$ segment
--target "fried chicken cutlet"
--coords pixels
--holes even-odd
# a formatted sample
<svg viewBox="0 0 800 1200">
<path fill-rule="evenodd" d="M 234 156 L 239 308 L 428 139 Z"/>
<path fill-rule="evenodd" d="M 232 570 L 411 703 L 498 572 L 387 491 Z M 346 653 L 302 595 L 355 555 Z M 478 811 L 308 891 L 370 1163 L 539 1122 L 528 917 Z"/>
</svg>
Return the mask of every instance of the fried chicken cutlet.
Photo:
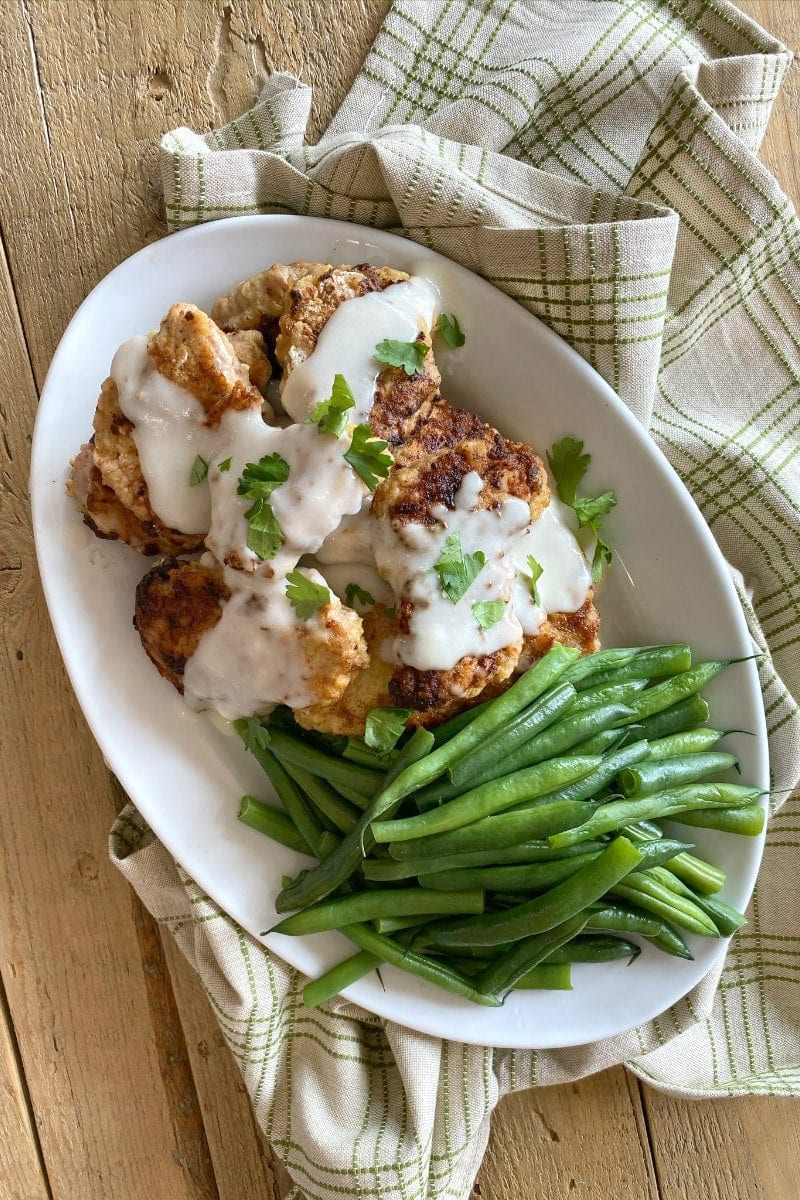
<svg viewBox="0 0 800 1200">
<path fill-rule="evenodd" d="M 144 477 L 132 422 L 121 410 L 119 386 L 112 374 L 102 385 L 93 423 L 94 435 L 75 460 L 67 489 L 76 501 L 87 523 L 99 537 L 122 540 L 145 555 L 189 553 L 201 547 L 206 531 L 202 528 L 185 531 L 171 527 L 153 510 L 150 491 Z M 213 428 L 227 409 L 264 408 L 264 398 L 252 379 L 262 380 L 269 365 L 260 333 L 236 334 L 232 340 L 193 304 L 173 304 L 157 331 L 146 340 L 148 366 L 166 380 L 185 390 L 202 405 L 208 427 Z"/>
</svg>

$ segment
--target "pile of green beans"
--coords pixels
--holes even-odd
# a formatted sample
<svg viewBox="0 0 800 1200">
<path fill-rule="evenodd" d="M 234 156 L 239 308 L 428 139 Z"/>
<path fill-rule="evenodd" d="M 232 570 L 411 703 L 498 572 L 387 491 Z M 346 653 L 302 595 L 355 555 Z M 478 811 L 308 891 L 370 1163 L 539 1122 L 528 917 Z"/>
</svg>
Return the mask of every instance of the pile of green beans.
<svg viewBox="0 0 800 1200">
<path fill-rule="evenodd" d="M 407 730 L 381 770 L 378 755 L 355 739 L 331 739 L 305 731 L 283 710 L 267 720 L 234 723 L 269 779 L 283 807 L 279 810 L 250 795 L 241 800 L 239 819 L 289 849 L 309 855 L 317 863 L 284 882 L 275 907 L 283 916 L 271 931 L 292 937 L 336 928 L 359 950 L 305 987 L 305 1004 L 317 1006 L 387 962 L 481 1005 L 499 1006 L 511 988 L 571 988 L 571 963 L 633 962 L 645 943 L 676 957 L 693 958 L 688 936 L 729 937 L 745 919 L 718 896 L 726 884 L 724 871 L 692 854 L 692 826 L 755 836 L 764 826 L 760 789 L 718 777 L 738 767 L 735 755 L 718 747 L 726 732 L 708 726 L 709 707 L 699 691 L 729 664 L 719 661 L 694 664 L 686 644 L 605 650 L 588 657 L 557 644 L 501 696 L 460 714 L 433 730 Z M 666 834 L 660 823 L 667 819 L 685 829 L 681 837 Z"/>
</svg>

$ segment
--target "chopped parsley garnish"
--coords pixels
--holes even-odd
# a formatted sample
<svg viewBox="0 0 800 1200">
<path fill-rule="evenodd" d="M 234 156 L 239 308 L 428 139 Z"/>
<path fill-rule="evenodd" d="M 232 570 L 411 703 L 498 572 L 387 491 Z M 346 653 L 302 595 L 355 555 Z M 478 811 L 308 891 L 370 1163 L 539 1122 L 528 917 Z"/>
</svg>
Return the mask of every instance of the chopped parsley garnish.
<svg viewBox="0 0 800 1200">
<path fill-rule="evenodd" d="M 588 469 L 590 458 L 590 454 L 583 454 L 583 442 L 570 437 L 566 437 L 559 442 L 555 443 L 547 454 L 548 463 L 555 482 L 558 496 L 566 505 L 573 506 L 576 497 L 577 487 Z"/>
<path fill-rule="evenodd" d="M 384 616 L 388 619 L 394 618 L 397 611 L 396 606 L 389 607 L 384 607 Z"/>
<path fill-rule="evenodd" d="M 196 486 L 206 479 L 209 465 L 208 461 L 199 455 L 197 455 L 192 465 L 189 480 L 190 486 Z"/>
<path fill-rule="evenodd" d="M 266 750 L 270 743 L 270 736 L 268 731 L 261 723 L 260 719 L 256 717 L 249 717 L 243 723 L 244 727 L 241 733 L 244 743 L 248 751 L 255 754 L 257 750 Z M 236 728 L 240 728 L 238 722 Z"/>
<path fill-rule="evenodd" d="M 451 314 L 441 313 L 438 322 L 438 328 L 448 346 L 453 349 L 461 348 L 465 343 L 466 338 L 461 328 L 457 317 Z"/>
<path fill-rule="evenodd" d="M 608 491 L 595 498 L 578 498 L 574 506 L 580 527 L 590 529 L 595 538 L 595 548 L 591 567 L 592 581 L 596 583 L 602 578 L 604 566 L 610 564 L 612 557 L 612 550 L 603 539 L 600 532 L 600 526 L 603 518 L 616 504 L 616 498 L 613 492 Z"/>
<path fill-rule="evenodd" d="M 270 455 L 262 457 L 258 463 L 247 463 L 238 484 L 237 494 L 252 500 L 261 499 L 269 499 L 273 490 L 288 479 L 289 473 L 289 464 L 276 452 Z"/>
<path fill-rule="evenodd" d="M 263 560 L 274 558 L 284 541 L 283 532 L 270 504 L 269 499 L 274 489 L 287 480 L 289 475 L 289 464 L 277 453 L 260 458 L 259 463 L 247 463 L 239 481 L 236 494 L 253 501 L 253 506 L 244 514 L 249 523 L 247 547 Z"/>
<path fill-rule="evenodd" d="M 394 367 L 402 367 L 407 376 L 412 376 L 421 370 L 429 349 L 428 345 L 423 341 L 406 342 L 392 339 L 386 339 L 375 346 L 374 357 L 379 362 Z"/>
<path fill-rule="evenodd" d="M 310 579 L 297 569 L 287 573 L 287 584 L 286 595 L 298 616 L 303 620 L 309 620 L 317 610 L 330 602 L 330 590 L 325 586 L 317 583 Z"/>
<path fill-rule="evenodd" d="M 317 425 L 321 432 L 330 434 L 335 437 L 341 437 L 347 425 L 347 418 L 346 413 L 355 406 L 355 399 L 349 386 L 343 376 L 337 373 L 334 378 L 330 397 L 319 402 L 315 407 L 306 423 Z"/>
<path fill-rule="evenodd" d="M 484 601 L 474 603 L 470 608 L 477 623 L 482 630 L 487 630 L 497 624 L 503 617 L 507 602 L 503 601 Z"/>
<path fill-rule="evenodd" d="M 346 586 L 345 593 L 345 602 L 348 607 L 352 607 L 355 601 L 366 606 L 376 604 L 375 599 L 369 591 L 360 587 L 356 582 L 351 582 Z"/>
<path fill-rule="evenodd" d="M 374 437 L 370 426 L 366 423 L 356 425 L 353 432 L 350 448 L 344 454 L 345 459 L 372 492 L 376 490 L 379 479 L 387 477 L 394 461 L 390 454 L 386 453 L 387 442 Z"/>
<path fill-rule="evenodd" d="M 380 753 L 386 753 L 394 748 L 405 730 L 407 718 L 411 715 L 412 710 L 396 707 L 382 707 L 371 710 L 367 716 L 365 729 L 364 740 L 367 746 Z"/>
<path fill-rule="evenodd" d="M 485 554 L 479 550 L 472 554 L 465 554 L 462 548 L 460 535 L 456 532 L 447 537 L 438 560 L 433 568 L 439 576 L 440 589 L 444 596 L 455 603 L 460 600 L 484 566 L 486 561 Z"/>
<path fill-rule="evenodd" d="M 245 515 L 249 525 L 246 543 L 249 549 L 264 561 L 273 559 L 284 542 L 283 532 L 271 506 L 267 501 L 258 499 Z"/>
<path fill-rule="evenodd" d="M 590 461 L 590 455 L 583 453 L 583 442 L 567 436 L 552 447 L 547 456 L 559 499 L 574 509 L 580 529 L 589 529 L 595 540 L 595 546 L 591 569 L 592 582 L 597 583 L 601 579 L 605 565 L 611 563 L 612 551 L 600 534 L 600 526 L 603 518 L 616 504 L 616 497 L 612 491 L 608 491 L 595 498 L 577 496 L 577 487 L 585 474 Z"/>
<path fill-rule="evenodd" d="M 530 590 L 535 604 L 541 605 L 541 600 L 538 585 L 538 581 L 542 574 L 543 568 L 531 554 L 527 558 L 527 562 L 530 575 Z"/>
<path fill-rule="evenodd" d="M 226 472 L 230 469 L 232 460 L 229 456 L 228 458 L 222 461 L 218 465 L 218 470 L 221 472 Z"/>
</svg>

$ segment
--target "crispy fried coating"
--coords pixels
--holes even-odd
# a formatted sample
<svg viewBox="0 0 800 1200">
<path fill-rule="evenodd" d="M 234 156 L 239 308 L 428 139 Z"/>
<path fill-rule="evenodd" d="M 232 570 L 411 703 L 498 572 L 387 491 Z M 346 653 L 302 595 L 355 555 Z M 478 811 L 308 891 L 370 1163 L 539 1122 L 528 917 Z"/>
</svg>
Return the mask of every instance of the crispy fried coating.
<svg viewBox="0 0 800 1200">
<path fill-rule="evenodd" d="M 78 483 L 75 469 L 70 490 L 88 525 L 101 537 L 119 539 L 146 555 L 188 553 L 202 546 L 202 534 L 186 534 L 168 527 L 153 512 L 132 434 L 133 426 L 120 410 L 117 385 L 110 377 L 102 385 L 93 423 L 95 432 L 90 444 L 93 468 L 87 475 L 84 451 L 80 456 L 82 480 Z"/>
<path fill-rule="evenodd" d="M 594 587 L 592 587 L 582 606 L 573 613 L 560 612 L 548 614 L 547 619 L 536 635 L 525 637 L 517 668 L 518 673 L 525 670 L 546 653 L 556 643 L 579 649 L 582 655 L 592 654 L 600 650 L 600 617 L 594 603 Z"/>
<path fill-rule="evenodd" d="M 276 331 L 276 323 L 287 307 L 290 290 L 297 280 L 315 270 L 320 265 L 302 260 L 297 260 L 290 264 L 276 264 L 256 275 L 242 281 L 229 292 L 217 299 L 211 309 L 211 317 L 218 326 L 228 332 L 236 330 L 257 330 L 266 335 L 272 330 Z"/>
<path fill-rule="evenodd" d="M 197 648 L 204 633 L 213 628 L 222 617 L 222 606 L 231 594 L 224 581 L 222 569 L 199 562 L 173 559 L 153 567 L 142 579 L 137 587 L 133 623 L 139 634 L 144 648 L 161 675 L 183 693 L 183 674 L 187 662 Z"/>
<path fill-rule="evenodd" d="M 119 539 L 146 555 L 188 553 L 202 546 L 203 534 L 184 534 L 165 525 L 152 510 L 133 435 L 133 424 L 121 412 L 117 384 L 109 377 L 103 382 L 93 422 L 94 434 L 91 444 L 92 470 L 83 449 L 77 459 L 68 491 L 74 497 L 86 521 L 99 537 Z M 258 386 L 259 381 L 269 382 L 270 366 L 260 334 L 251 332 L 236 334 L 237 345 L 218 329 L 209 318 L 192 304 L 175 304 L 148 342 L 148 351 L 158 371 L 195 396 L 207 408 L 209 425 L 218 422 L 226 408 L 264 407 L 265 403 Z"/>
<path fill-rule="evenodd" d="M 197 547 L 197 537 L 170 530 L 155 519 L 142 520 L 120 502 L 113 490 L 104 484 L 101 473 L 94 461 L 92 443 L 86 443 L 73 461 L 71 475 L 67 483 L 67 492 L 76 502 L 86 524 L 99 539 L 120 540 L 147 557 L 161 553 L 176 554 L 189 552 Z"/>
<path fill-rule="evenodd" d="M 388 268 L 363 264 L 353 267 L 320 263 L 311 265 L 311 269 L 292 284 L 283 313 L 280 318 L 280 333 L 276 342 L 276 356 L 287 378 L 293 369 L 313 352 L 322 329 L 339 306 L 345 301 L 384 289 L 393 283 L 408 280 L 408 274 Z"/>
<path fill-rule="evenodd" d="M 432 406 L 431 415 L 397 451 L 395 468 L 378 487 L 373 498 L 372 513 L 376 518 L 390 520 L 394 525 L 435 523 L 434 507 L 455 508 L 455 498 L 467 474 L 475 471 L 484 482 L 478 502 L 480 508 L 497 508 L 512 496 L 527 502 L 534 520 L 548 503 L 550 494 L 545 468 L 530 446 L 510 441 L 479 418 L 439 400 Z M 409 666 L 399 666 L 392 675 L 389 688 L 394 703 L 419 711 L 421 724 L 433 724 L 462 709 L 490 686 L 497 687 L 513 675 L 523 643 L 519 642 L 484 656 L 467 655 L 448 670 L 422 670 Z M 413 614 L 412 602 L 400 596 L 400 632 L 408 632 Z"/>
<path fill-rule="evenodd" d="M 479 656 L 469 655 L 462 658 L 449 670 L 420 670 L 406 666 L 397 667 L 390 680 L 389 689 L 393 704 L 414 709 L 414 715 L 408 724 L 434 727 L 483 697 L 486 689 L 491 686 L 498 695 L 512 675 L 517 664 L 521 645 L 521 641 L 488 655 Z"/>
<path fill-rule="evenodd" d="M 157 370 L 168 379 L 194 396 L 206 410 L 205 423 L 212 428 L 216 427 L 225 411 L 261 407 L 264 397 L 250 381 L 248 366 L 240 361 L 228 337 L 209 316 L 192 304 L 179 303 L 173 305 L 148 343 L 148 353 Z"/>
<path fill-rule="evenodd" d="M 440 399 L 433 407 L 429 418 L 420 424 L 418 431 L 397 451 L 395 468 L 376 490 L 371 511 L 376 517 L 387 517 L 395 524 L 421 523 L 432 524 L 436 521 L 430 510 L 438 504 L 450 509 L 455 508 L 455 497 L 468 473 L 477 472 L 484 483 L 477 505 L 481 508 L 497 508 L 511 496 L 523 500 L 530 505 L 532 521 L 538 517 L 549 502 L 550 490 L 544 465 L 529 445 L 508 440 L 478 417 L 452 406 Z"/>
<path fill-rule="evenodd" d="M 232 592 L 225 583 L 222 567 L 205 559 L 201 561 L 169 560 L 152 568 L 137 586 L 134 623 L 147 653 L 161 674 L 183 694 L 183 676 L 187 661 L 195 652 L 204 634 L 216 625 Z M 305 660 L 309 685 L 318 705 L 332 704 L 368 664 L 368 655 L 360 617 L 332 595 L 330 603 L 320 609 L 317 618 L 308 624 L 298 622 L 296 650 Z M 258 656 L 259 644 L 254 640 L 252 655 Z"/>
<path fill-rule="evenodd" d="M 291 290 L 286 310 L 280 320 L 280 332 L 276 344 L 276 357 L 287 378 L 295 368 L 313 352 L 322 329 L 342 302 L 385 289 L 410 277 L 405 273 L 386 267 L 375 267 L 365 263 L 352 267 L 318 264 L 305 276 L 297 280 Z M 369 419 L 373 431 L 393 448 L 407 439 L 427 416 L 438 393 L 441 378 L 436 366 L 431 346 L 431 331 L 423 329 L 417 338 L 429 348 L 421 370 L 409 377 L 402 367 L 386 367 L 378 374 L 374 400 Z"/>
<path fill-rule="evenodd" d="M 396 633 L 396 620 L 386 616 L 382 605 L 377 605 L 362 616 L 363 629 L 368 660 L 366 665 L 352 680 L 349 685 L 333 703 L 320 702 L 294 711 L 295 720 L 303 727 L 333 734 L 363 736 L 367 715 L 374 708 L 392 704 L 389 686 L 394 667 L 381 657 L 381 645 Z"/>
<path fill-rule="evenodd" d="M 257 388 L 263 395 L 271 379 L 272 369 L 263 335 L 258 330 L 243 330 L 231 332 L 227 336 L 239 361 L 247 367 L 250 383 Z"/>
</svg>

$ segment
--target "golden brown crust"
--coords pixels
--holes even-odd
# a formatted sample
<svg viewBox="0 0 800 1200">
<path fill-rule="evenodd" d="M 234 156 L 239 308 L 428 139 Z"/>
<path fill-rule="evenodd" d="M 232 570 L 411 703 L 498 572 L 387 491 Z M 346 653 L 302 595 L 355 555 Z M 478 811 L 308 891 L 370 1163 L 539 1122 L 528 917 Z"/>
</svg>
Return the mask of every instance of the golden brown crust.
<svg viewBox="0 0 800 1200">
<path fill-rule="evenodd" d="M 222 567 L 215 563 L 171 559 L 154 567 L 146 574 L 137 587 L 134 623 L 146 652 L 162 675 L 182 693 L 185 665 L 197 649 L 202 637 L 217 624 L 232 593 L 224 580 Z M 304 658 L 309 686 L 320 705 L 333 704 L 351 681 L 367 666 L 368 656 L 360 616 L 333 597 L 308 624 L 298 622 L 296 652 Z M 257 642 L 252 645 L 252 654 L 257 657 L 259 648 Z"/>
<path fill-rule="evenodd" d="M 217 624 L 222 614 L 222 606 L 232 594 L 223 581 L 222 569 L 191 561 L 173 559 L 155 566 L 143 577 L 137 588 L 133 623 L 140 636 L 143 647 L 161 675 L 183 693 L 183 675 L 186 663 L 196 650 L 203 635 Z"/>
<path fill-rule="evenodd" d="M 430 415 L 396 454 L 396 465 L 388 477 L 377 487 L 371 509 L 375 516 L 388 518 L 395 524 L 421 523 L 432 524 L 437 520 L 431 511 L 434 506 L 455 507 L 455 497 L 467 474 L 477 471 L 483 482 L 478 508 L 497 508 L 511 496 L 524 500 L 530 507 L 532 520 L 537 518 L 549 501 L 550 492 L 544 465 L 530 446 L 505 439 L 499 432 L 472 414 L 451 407 L 446 401 L 439 400 L 433 405 Z"/>
<path fill-rule="evenodd" d="M 393 283 L 408 280 L 408 274 L 385 267 L 375 267 L 369 264 L 361 264 L 355 267 L 314 264 L 312 270 L 295 281 L 291 288 L 285 308 L 280 320 L 280 333 L 276 342 L 276 356 L 287 378 L 293 369 L 313 352 L 322 329 L 335 311 L 344 301 L 384 289 Z"/>
<path fill-rule="evenodd" d="M 368 611 L 362 618 L 367 662 L 333 703 L 317 703 L 294 711 L 294 717 L 302 727 L 332 734 L 363 736 L 367 714 L 374 708 L 392 704 L 388 685 L 394 668 L 381 658 L 380 650 L 383 643 L 394 636 L 397 622 L 385 615 L 384 606 L 378 605 Z"/>
<path fill-rule="evenodd" d="M 374 516 L 400 526 L 411 523 L 432 525 L 437 519 L 433 511 L 438 505 L 451 510 L 466 475 L 475 471 L 483 483 L 477 506 L 487 509 L 501 507 L 511 496 L 527 502 L 534 520 L 548 503 L 550 492 L 544 465 L 529 445 L 509 441 L 475 415 L 453 408 L 443 400 L 436 400 L 427 419 L 420 424 L 414 435 L 397 450 L 395 467 L 375 491 L 371 512 Z M 522 646 L 521 640 L 488 656 L 467 655 L 448 670 L 422 670 L 402 665 L 395 670 L 389 685 L 393 703 L 414 709 L 419 715 L 416 723 L 437 724 L 481 695 L 487 687 L 497 688 L 513 675 Z M 401 632 L 409 632 L 413 609 L 408 600 L 400 597 L 399 618 Z"/>
<path fill-rule="evenodd" d="M 257 388 L 263 395 L 271 379 L 272 369 L 263 335 L 258 330 L 242 330 L 232 332 L 228 336 L 230 342 L 239 361 L 247 367 L 249 379 L 252 385 Z"/>
<path fill-rule="evenodd" d="M 332 594 L 331 602 L 318 611 L 314 620 L 307 625 L 300 625 L 299 645 L 309 669 L 309 686 L 319 705 L 334 704 L 351 684 L 368 666 L 369 660 L 361 617 Z"/>
<path fill-rule="evenodd" d="M 272 327 L 285 310 L 291 288 L 297 280 L 315 270 L 320 265 L 302 260 L 297 260 L 290 264 L 275 264 L 266 270 L 239 283 L 232 290 L 216 300 L 210 314 L 215 323 L 228 332 L 235 330 L 258 330 L 263 333 Z"/>
<path fill-rule="evenodd" d="M 120 410 L 117 384 L 110 377 L 103 382 L 93 422 L 95 433 L 89 445 L 93 468 L 86 474 L 85 447 L 76 462 L 82 464 L 82 483 L 69 489 L 75 498 L 87 524 L 102 538 L 119 539 L 145 555 L 188 553 L 202 546 L 203 534 L 186 534 L 170 528 L 159 519 L 151 508 L 147 486 L 141 471 L 138 453 L 132 434 L 133 426 Z"/>
<path fill-rule="evenodd" d="M 517 670 L 525 670 L 534 662 L 541 658 L 556 643 L 579 649 L 582 655 L 592 654 L 600 650 L 600 616 L 594 604 L 594 587 L 592 587 L 584 603 L 577 611 L 570 613 L 561 612 L 549 614 L 545 622 L 537 634 L 524 639 Z"/>
<path fill-rule="evenodd" d="M 393 674 L 389 687 L 393 704 L 414 709 L 414 715 L 409 723 L 414 725 L 435 726 L 467 707 L 482 696 L 488 685 L 503 690 L 500 686 L 511 677 L 519 658 L 520 642 L 484 656 L 465 655 L 451 670 L 425 671 L 405 666 L 398 667 Z"/>
<path fill-rule="evenodd" d="M 239 360 L 228 337 L 205 313 L 192 304 L 180 303 L 171 306 L 160 327 L 148 340 L 148 353 L 155 367 L 162 375 L 194 396 L 206 411 L 205 422 L 211 429 L 217 426 L 224 412 L 230 409 L 239 411 L 263 405 L 263 397 L 250 381 L 247 367 Z"/>
</svg>

